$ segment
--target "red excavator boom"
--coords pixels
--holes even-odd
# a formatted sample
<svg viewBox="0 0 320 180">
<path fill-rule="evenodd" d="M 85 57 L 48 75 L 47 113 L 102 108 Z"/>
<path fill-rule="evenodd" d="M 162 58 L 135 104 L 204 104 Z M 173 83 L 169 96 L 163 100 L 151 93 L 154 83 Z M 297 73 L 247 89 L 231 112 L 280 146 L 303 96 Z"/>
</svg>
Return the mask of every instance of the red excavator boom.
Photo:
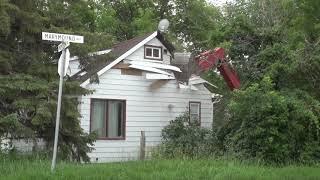
<svg viewBox="0 0 320 180">
<path fill-rule="evenodd" d="M 199 66 L 202 71 L 207 71 L 213 68 L 217 67 L 227 84 L 231 90 L 238 89 L 240 88 L 240 80 L 237 74 L 234 69 L 230 66 L 226 60 L 224 50 L 223 48 L 216 48 L 212 51 L 208 51 L 201 53 L 200 54 L 200 55 L 196 57 L 196 60 Z"/>
</svg>

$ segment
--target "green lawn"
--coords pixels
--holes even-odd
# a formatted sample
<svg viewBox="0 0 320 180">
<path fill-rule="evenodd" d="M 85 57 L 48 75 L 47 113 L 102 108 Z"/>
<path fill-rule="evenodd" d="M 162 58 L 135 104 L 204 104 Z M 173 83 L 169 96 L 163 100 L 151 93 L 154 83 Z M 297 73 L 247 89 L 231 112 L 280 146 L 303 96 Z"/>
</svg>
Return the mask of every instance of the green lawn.
<svg viewBox="0 0 320 180">
<path fill-rule="evenodd" d="M 16 179 L 31 179 L 29 180 L 39 179 L 43 180 L 46 179 L 128 179 L 132 180 L 149 179 L 153 180 L 158 179 L 242 179 L 269 179 L 273 180 L 278 179 L 295 179 L 299 180 L 310 179 L 320 179 L 320 166 L 314 166 L 310 167 L 302 166 L 288 166 L 279 168 L 263 166 L 247 165 L 231 161 L 213 160 L 156 160 L 119 163 L 93 164 L 83 164 L 79 165 L 64 163 L 58 163 L 56 173 L 50 173 L 50 161 L 37 161 L 19 160 L 13 161 L 5 160 L 1 160 L 0 165 L 0 178 L 5 180 Z"/>
</svg>

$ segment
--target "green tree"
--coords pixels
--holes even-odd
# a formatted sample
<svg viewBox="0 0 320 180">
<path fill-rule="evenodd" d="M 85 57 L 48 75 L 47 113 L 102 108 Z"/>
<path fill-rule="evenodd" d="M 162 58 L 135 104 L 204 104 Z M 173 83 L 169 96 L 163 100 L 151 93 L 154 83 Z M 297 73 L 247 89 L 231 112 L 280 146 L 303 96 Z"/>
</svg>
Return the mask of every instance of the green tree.
<svg viewBox="0 0 320 180">
<path fill-rule="evenodd" d="M 206 1 L 202 0 L 186 0 L 188 1 L 180 0 L 175 0 L 171 3 L 176 4 L 171 11 L 172 30 L 177 37 L 182 40 L 182 42 L 186 44 L 186 49 L 196 52 L 203 51 L 203 50 L 212 49 L 219 44 L 222 40 L 223 33 L 220 28 L 223 21 L 221 12 L 215 7 L 206 3 Z"/>
<path fill-rule="evenodd" d="M 320 121 L 319 117 L 320 103 L 302 91 L 288 92 L 285 91 L 281 92 L 275 90 L 270 78 L 266 77 L 258 84 L 253 84 L 245 90 L 235 92 L 234 98 L 229 105 L 230 111 L 230 120 L 219 133 L 219 137 L 224 143 L 226 151 L 233 153 L 243 158 L 254 158 L 269 162 L 285 163 L 294 161 L 303 162 L 320 161 L 320 148 L 319 144 L 320 134 Z"/>
<path fill-rule="evenodd" d="M 41 40 L 41 31 L 73 33 L 85 35 L 86 45 L 71 45 L 71 53 L 77 53 L 81 52 L 84 53 L 107 46 L 111 43 L 112 36 L 100 32 L 96 32 L 97 26 L 95 23 L 96 16 L 95 11 L 96 5 L 94 1 L 82 1 L 78 2 L 61 0 L 57 1 L 40 1 L 26 0 L 24 1 L 1 1 L 0 10 L 1 13 L 0 18 L 4 23 L 1 27 L 0 52 L 1 69 L 0 74 L 1 83 L 0 88 L 0 137 L 7 136 L 7 138 L 29 138 L 31 139 L 42 138 L 46 141 L 48 150 L 51 150 L 53 143 L 58 82 L 57 67 L 56 61 L 59 56 L 55 51 L 57 44 L 52 44 Z M 87 154 L 91 150 L 88 145 L 92 144 L 95 138 L 94 134 L 87 134 L 83 132 L 79 121 L 80 115 L 77 109 L 78 101 L 76 97 L 90 92 L 79 87 L 79 82 L 66 81 L 64 89 L 61 118 L 61 125 L 59 137 L 59 149 L 60 157 L 66 159 L 80 160 L 89 161 Z M 98 43 L 94 38 L 98 35 L 105 37 L 106 41 Z"/>
<path fill-rule="evenodd" d="M 106 10 L 101 9 L 101 18 L 98 22 L 100 27 L 112 33 L 117 39 L 119 41 L 127 40 L 139 35 L 152 31 L 156 31 L 156 26 L 158 22 L 155 18 L 153 11 L 155 7 L 152 0 L 128 0 L 124 1 L 110 0 L 103 0 L 101 4 Z M 105 19 L 108 21 L 104 22 L 104 20 Z"/>
<path fill-rule="evenodd" d="M 319 128 L 319 90 L 319 67 L 318 48 L 316 34 L 318 33 L 317 26 L 318 21 L 314 8 L 318 7 L 318 1 L 298 1 L 286 0 L 282 1 L 266 0 L 251 0 L 249 1 L 237 1 L 225 7 L 224 41 L 228 44 L 229 57 L 240 75 L 242 83 L 242 89 L 226 100 L 229 105 L 224 114 L 224 121 L 228 123 L 223 125 L 220 131 L 221 139 L 225 145 L 224 151 L 229 151 L 246 158 L 257 158 L 272 162 L 301 161 L 319 161 L 319 138 L 318 134 Z"/>
</svg>

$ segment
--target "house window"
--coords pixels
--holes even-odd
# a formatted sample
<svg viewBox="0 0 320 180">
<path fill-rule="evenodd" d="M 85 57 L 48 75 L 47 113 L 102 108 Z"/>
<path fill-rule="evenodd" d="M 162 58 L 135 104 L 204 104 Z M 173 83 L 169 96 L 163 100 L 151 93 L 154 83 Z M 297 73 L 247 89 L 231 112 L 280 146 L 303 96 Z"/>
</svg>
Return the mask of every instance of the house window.
<svg viewBox="0 0 320 180">
<path fill-rule="evenodd" d="M 201 103 L 199 102 L 189 102 L 189 111 L 190 121 L 193 122 L 199 122 L 200 124 L 201 114 Z"/>
<path fill-rule="evenodd" d="M 95 99 L 91 99 L 91 117 L 90 132 L 96 132 L 98 136 L 99 139 L 124 139 L 125 137 L 125 112 L 126 104 L 124 100 L 115 100 Z"/>
<path fill-rule="evenodd" d="M 145 46 L 145 58 L 148 59 L 161 60 L 162 58 L 162 47 L 154 46 Z"/>
</svg>

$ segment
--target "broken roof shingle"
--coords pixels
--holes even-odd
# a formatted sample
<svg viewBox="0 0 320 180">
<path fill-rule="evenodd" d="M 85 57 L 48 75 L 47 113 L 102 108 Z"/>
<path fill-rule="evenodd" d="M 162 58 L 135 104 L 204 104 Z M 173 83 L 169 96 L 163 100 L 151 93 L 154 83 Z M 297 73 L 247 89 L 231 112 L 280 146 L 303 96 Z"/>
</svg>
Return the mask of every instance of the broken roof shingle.
<svg viewBox="0 0 320 180">
<path fill-rule="evenodd" d="M 142 41 L 148 37 L 155 32 L 151 32 L 141 36 L 121 42 L 120 42 L 116 44 L 112 47 L 112 52 L 116 57 L 116 58 L 121 56 L 123 54 L 128 51 Z"/>
<path fill-rule="evenodd" d="M 137 45 L 142 41 L 154 33 L 155 32 L 151 32 L 137 37 L 121 42 L 118 43 L 113 46 L 110 53 L 108 54 L 111 54 L 112 59 L 104 60 L 102 64 L 101 62 L 99 65 L 94 66 L 94 68 L 86 69 L 84 69 L 75 74 L 70 78 L 73 80 L 79 80 L 82 82 L 86 81 L 88 79 L 104 68 L 106 66 L 125 53 Z M 158 33 L 156 37 L 160 41 L 167 47 L 169 51 L 173 54 L 174 48 L 174 47 L 170 42 L 166 40 L 164 36 L 159 33 Z M 81 76 L 81 74 L 86 71 L 87 72 L 85 75 Z"/>
<path fill-rule="evenodd" d="M 100 62 L 99 65 L 95 65 L 93 66 L 89 69 L 83 69 L 75 74 L 71 77 L 71 80 L 78 80 L 82 82 L 83 82 L 90 78 L 106 66 L 110 64 L 111 62 L 119 57 L 123 54 L 125 53 L 135 46 L 146 38 L 150 36 L 153 32 L 152 33 L 148 33 L 144 35 L 128 40 L 121 42 L 118 43 L 113 46 L 110 53 L 108 60 L 103 60 L 101 64 Z M 87 72 L 85 75 L 81 76 L 82 73 L 86 71 Z M 94 57 L 95 56 L 91 57 L 94 58 Z M 111 55 L 112 58 L 110 58 Z"/>
</svg>

